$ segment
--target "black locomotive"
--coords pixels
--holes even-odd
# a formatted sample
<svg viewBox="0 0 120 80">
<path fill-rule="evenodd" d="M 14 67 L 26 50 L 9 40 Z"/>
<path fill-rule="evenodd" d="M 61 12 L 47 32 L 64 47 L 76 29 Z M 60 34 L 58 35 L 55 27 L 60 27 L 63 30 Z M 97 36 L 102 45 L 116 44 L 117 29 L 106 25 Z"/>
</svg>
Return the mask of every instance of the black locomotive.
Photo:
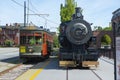
<svg viewBox="0 0 120 80">
<path fill-rule="evenodd" d="M 73 13 L 72 20 L 64 22 L 63 21 L 60 25 L 60 29 L 59 40 L 61 46 L 60 49 L 59 60 L 60 58 L 60 66 L 67 65 L 68 63 L 68 66 L 72 64 L 74 66 L 78 66 L 76 65 L 80 66 L 84 61 L 92 61 L 96 62 L 98 60 L 98 56 L 97 49 L 95 47 L 96 39 L 97 38 L 93 37 L 91 28 L 91 24 L 84 20 L 83 17 L 82 13 L 81 12 L 81 8 L 79 7 L 77 7 L 75 13 L 74 15 Z M 66 61 L 68 62 L 63 62 Z"/>
</svg>

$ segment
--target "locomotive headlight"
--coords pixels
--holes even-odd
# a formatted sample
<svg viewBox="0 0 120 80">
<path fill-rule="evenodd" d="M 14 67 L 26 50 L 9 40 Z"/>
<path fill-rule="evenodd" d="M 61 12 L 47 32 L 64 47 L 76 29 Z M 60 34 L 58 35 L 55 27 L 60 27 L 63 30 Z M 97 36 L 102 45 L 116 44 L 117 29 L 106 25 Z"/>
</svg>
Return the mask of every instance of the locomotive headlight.
<svg viewBox="0 0 120 80">
<path fill-rule="evenodd" d="M 77 17 L 80 17 L 81 15 L 81 13 L 77 13 Z"/>
</svg>

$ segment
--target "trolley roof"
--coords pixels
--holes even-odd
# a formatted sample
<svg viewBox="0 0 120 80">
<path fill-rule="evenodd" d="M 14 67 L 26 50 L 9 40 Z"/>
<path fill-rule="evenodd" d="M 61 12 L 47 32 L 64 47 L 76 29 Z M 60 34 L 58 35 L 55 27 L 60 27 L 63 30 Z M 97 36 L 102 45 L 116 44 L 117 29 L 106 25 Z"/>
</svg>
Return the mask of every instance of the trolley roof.
<svg viewBox="0 0 120 80">
<path fill-rule="evenodd" d="M 29 31 L 27 32 L 32 31 L 37 31 L 46 32 L 52 35 L 52 33 L 48 30 L 50 29 L 46 29 L 35 26 L 25 26 L 27 27 L 23 27 L 19 30 L 23 32 L 24 31 Z"/>
</svg>

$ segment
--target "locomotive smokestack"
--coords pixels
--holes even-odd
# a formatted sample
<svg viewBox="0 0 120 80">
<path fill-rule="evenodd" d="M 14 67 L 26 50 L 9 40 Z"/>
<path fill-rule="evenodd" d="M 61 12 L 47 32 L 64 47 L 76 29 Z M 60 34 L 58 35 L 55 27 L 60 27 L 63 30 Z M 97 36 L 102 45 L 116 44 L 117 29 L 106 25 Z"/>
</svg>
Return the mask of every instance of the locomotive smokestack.
<svg viewBox="0 0 120 80">
<path fill-rule="evenodd" d="M 75 18 L 77 19 L 78 18 L 83 19 L 82 11 L 80 7 L 76 7 L 75 10 Z"/>
</svg>

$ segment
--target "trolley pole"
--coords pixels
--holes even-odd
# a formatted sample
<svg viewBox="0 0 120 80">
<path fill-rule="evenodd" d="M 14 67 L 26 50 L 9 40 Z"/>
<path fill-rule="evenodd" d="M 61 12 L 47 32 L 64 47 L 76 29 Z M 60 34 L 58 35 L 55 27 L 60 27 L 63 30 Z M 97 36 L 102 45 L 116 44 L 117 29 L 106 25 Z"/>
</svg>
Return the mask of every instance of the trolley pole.
<svg viewBox="0 0 120 80">
<path fill-rule="evenodd" d="M 47 16 L 48 18 L 49 14 L 28 14 L 26 15 L 37 16 L 35 15 L 40 16 Z M 47 19 L 43 17 L 45 19 L 45 23 L 44 27 L 47 28 Z"/>
</svg>

